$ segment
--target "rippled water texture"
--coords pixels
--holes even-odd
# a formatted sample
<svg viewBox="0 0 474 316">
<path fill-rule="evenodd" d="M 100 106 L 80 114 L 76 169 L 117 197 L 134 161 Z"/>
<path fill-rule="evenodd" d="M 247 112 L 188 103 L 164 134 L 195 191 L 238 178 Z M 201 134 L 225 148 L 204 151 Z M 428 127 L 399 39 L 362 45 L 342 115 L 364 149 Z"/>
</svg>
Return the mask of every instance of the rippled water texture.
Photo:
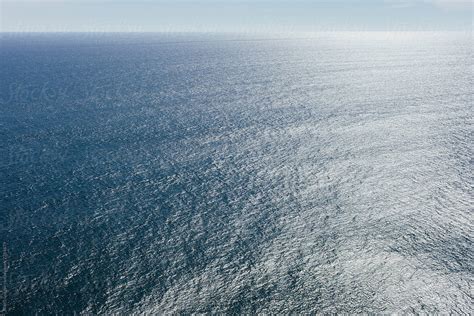
<svg viewBox="0 0 474 316">
<path fill-rule="evenodd" d="M 8 309 L 13 314 L 51 313 L 240 312 L 345 312 L 472 313 L 473 269 L 472 167 L 473 43 L 470 33 L 327 33 L 304 38 L 268 39 L 239 36 L 173 35 L 60 35 L 2 35 L 0 56 L 1 76 L 0 134 L 1 239 L 8 244 Z"/>
</svg>

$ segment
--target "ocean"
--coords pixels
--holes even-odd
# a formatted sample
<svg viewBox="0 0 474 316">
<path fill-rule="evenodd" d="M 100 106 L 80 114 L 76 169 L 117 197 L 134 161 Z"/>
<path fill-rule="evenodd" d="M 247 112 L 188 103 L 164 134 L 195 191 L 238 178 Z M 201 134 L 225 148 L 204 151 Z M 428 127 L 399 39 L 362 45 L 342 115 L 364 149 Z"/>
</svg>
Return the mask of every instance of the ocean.
<svg viewBox="0 0 474 316">
<path fill-rule="evenodd" d="M 473 314 L 474 249 L 473 194 L 473 42 L 471 33 L 439 32 L 330 32 L 279 37 L 232 34 L 126 34 L 60 33 L 2 34 L 0 40 L 0 239 L 6 251 L 3 256 L 7 314 L 16 315 L 254 313 L 436 313 Z"/>
</svg>

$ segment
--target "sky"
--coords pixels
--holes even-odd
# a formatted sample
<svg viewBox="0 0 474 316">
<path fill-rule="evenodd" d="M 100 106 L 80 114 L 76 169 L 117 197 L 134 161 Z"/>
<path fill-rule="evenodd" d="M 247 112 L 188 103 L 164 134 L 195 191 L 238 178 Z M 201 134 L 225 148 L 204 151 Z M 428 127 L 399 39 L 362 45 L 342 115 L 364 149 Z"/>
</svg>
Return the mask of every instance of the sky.
<svg viewBox="0 0 474 316">
<path fill-rule="evenodd" d="M 216 32 L 281 33 L 333 31 L 443 31 L 448 30 L 473 31 L 473 0 L 114 0 L 0 0 L 0 32 Z"/>
</svg>

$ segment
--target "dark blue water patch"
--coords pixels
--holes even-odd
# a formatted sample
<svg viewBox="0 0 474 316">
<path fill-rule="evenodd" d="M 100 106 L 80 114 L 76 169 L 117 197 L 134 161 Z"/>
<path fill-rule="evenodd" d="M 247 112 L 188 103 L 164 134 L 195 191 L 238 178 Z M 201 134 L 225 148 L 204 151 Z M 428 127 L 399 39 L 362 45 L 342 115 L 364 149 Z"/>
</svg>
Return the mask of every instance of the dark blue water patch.
<svg viewBox="0 0 474 316">
<path fill-rule="evenodd" d="M 469 285 L 473 275 L 472 230 L 470 216 L 472 201 L 472 125 L 470 121 L 472 72 L 468 71 L 473 56 L 469 37 L 455 33 L 363 34 L 336 33 L 316 35 L 312 38 L 276 39 L 246 38 L 242 35 L 128 34 L 103 35 L 69 34 L 10 35 L 1 37 L 0 66 L 0 176 L 1 240 L 6 242 L 9 251 L 8 314 L 139 313 L 400 313 L 472 313 Z"/>
</svg>

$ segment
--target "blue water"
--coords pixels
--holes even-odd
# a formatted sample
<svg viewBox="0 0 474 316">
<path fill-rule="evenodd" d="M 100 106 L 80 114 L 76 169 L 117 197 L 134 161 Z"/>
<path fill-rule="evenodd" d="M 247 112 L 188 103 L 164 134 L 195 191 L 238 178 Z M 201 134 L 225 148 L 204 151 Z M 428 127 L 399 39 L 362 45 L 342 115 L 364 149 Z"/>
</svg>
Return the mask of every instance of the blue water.
<svg viewBox="0 0 474 316">
<path fill-rule="evenodd" d="M 0 237 L 8 249 L 7 306 L 8 314 L 212 313 L 365 313 L 474 313 L 472 291 L 474 276 L 473 229 L 473 43 L 470 33 L 323 33 L 285 38 L 253 37 L 243 35 L 127 34 L 2 34 L 0 41 Z"/>
</svg>

